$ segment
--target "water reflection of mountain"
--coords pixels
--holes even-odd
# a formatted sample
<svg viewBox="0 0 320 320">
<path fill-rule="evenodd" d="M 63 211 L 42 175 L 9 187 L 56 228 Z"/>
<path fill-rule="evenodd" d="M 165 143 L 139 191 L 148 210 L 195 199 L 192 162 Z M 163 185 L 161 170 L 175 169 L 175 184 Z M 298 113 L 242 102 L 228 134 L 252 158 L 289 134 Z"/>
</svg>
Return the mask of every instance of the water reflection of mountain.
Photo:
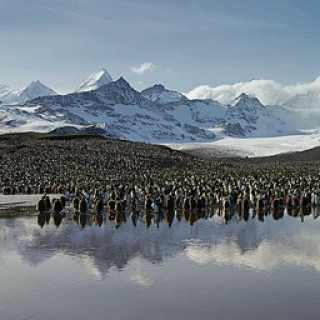
<svg viewBox="0 0 320 320">
<path fill-rule="evenodd" d="M 266 217 L 264 223 L 251 216 L 247 221 L 239 220 L 235 215 L 226 226 L 220 217 L 215 216 L 206 220 L 200 219 L 191 227 L 190 222 L 183 219 L 179 222 L 175 217 L 171 229 L 165 222 L 161 222 L 158 229 L 154 223 L 149 228 L 145 228 L 145 221 L 138 221 L 135 228 L 129 219 L 118 228 L 115 228 L 114 222 L 106 220 L 99 228 L 91 221 L 83 230 L 71 220 L 63 220 L 60 226 L 57 230 L 52 221 L 42 229 L 35 223 L 35 218 L 25 218 L 5 220 L 0 220 L 0 239 L 2 246 L 0 250 L 0 258 L 2 250 L 15 250 L 24 260 L 36 265 L 58 253 L 79 257 L 88 264 L 94 273 L 103 276 L 107 274 L 110 268 L 124 269 L 133 258 L 139 257 L 151 263 L 158 264 L 171 257 L 181 254 L 198 263 L 216 263 L 248 267 L 256 269 L 267 269 L 281 263 L 308 264 L 320 271 L 320 235 L 318 235 L 318 221 L 313 221 L 310 217 L 303 226 L 298 220 L 288 217 L 274 222 L 271 216 Z"/>
</svg>

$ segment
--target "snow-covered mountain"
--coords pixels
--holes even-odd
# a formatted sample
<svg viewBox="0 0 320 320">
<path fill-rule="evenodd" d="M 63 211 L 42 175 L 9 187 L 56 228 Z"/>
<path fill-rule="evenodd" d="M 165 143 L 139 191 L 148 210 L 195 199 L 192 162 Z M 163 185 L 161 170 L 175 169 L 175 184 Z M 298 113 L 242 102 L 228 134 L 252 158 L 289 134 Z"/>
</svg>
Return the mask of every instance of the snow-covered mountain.
<svg viewBox="0 0 320 320">
<path fill-rule="evenodd" d="M 73 93 L 66 95 L 47 96 L 34 99 L 19 107 L 2 107 L 0 114 L 1 118 L 1 131 L 27 130 L 31 126 L 34 131 L 36 123 L 40 131 L 47 131 L 58 128 L 64 132 L 74 127 L 78 130 L 85 130 L 90 126 L 94 125 L 99 127 L 99 132 L 109 136 L 126 139 L 152 142 L 175 141 L 208 141 L 227 136 L 253 136 L 276 135 L 286 132 L 284 122 L 265 106 L 260 103 L 258 99 L 243 94 L 235 101 L 233 105 L 225 106 L 215 101 L 209 100 L 189 100 L 182 96 L 179 100 L 166 103 L 160 103 L 146 98 L 147 95 L 134 90 L 124 78 L 120 79 L 91 91 Z M 283 126 L 283 132 L 279 128 Z"/>
<path fill-rule="evenodd" d="M 30 101 L 24 109 L 33 108 L 33 114 L 45 121 L 57 121 L 62 122 L 66 125 L 87 126 L 94 124 L 102 124 L 106 130 L 106 134 L 132 140 L 149 141 L 159 141 L 209 139 L 213 139 L 215 136 L 211 130 L 211 126 L 208 122 L 205 126 L 196 124 L 204 122 L 201 115 L 201 109 L 205 112 L 211 112 L 219 114 L 224 113 L 224 107 L 210 101 L 188 101 L 186 98 L 184 102 L 171 103 L 163 105 L 147 99 L 140 93 L 132 88 L 125 79 L 121 78 L 116 81 L 100 87 L 96 90 L 85 92 L 74 93 L 62 96 L 50 96 L 38 98 Z M 220 120 L 213 116 L 212 120 L 217 124 Z"/>
<path fill-rule="evenodd" d="M 111 83 L 113 81 L 110 75 L 105 69 L 101 69 L 101 70 L 97 72 L 92 74 L 83 82 L 75 89 L 75 92 L 84 92 L 98 89 L 99 88 L 104 85 Z"/>
<path fill-rule="evenodd" d="M 229 136 L 267 136 L 282 135 L 287 133 L 288 128 L 286 128 L 285 123 L 279 118 L 277 116 L 276 112 L 272 112 L 271 108 L 263 105 L 257 98 L 249 96 L 243 93 L 234 100 L 233 104 L 229 106 L 226 112 L 226 118 L 227 122 L 226 133 Z"/>
<path fill-rule="evenodd" d="M 38 80 L 35 80 L 23 89 L 13 89 L 8 86 L 0 85 L 0 104 L 22 104 L 29 100 L 36 99 L 34 98 L 45 96 L 58 95 L 55 91 L 51 89 Z"/>
<path fill-rule="evenodd" d="M 103 70 L 91 76 L 79 87 L 77 91 L 66 95 L 57 95 L 48 88 L 47 92 L 41 82 L 34 82 L 23 91 L 18 94 L 22 102 L 18 105 L 1 104 L 0 109 L 0 132 L 33 131 L 47 132 L 53 130 L 57 133 L 77 132 L 79 131 L 92 132 L 123 139 L 162 143 L 167 142 L 196 142 L 213 141 L 228 137 L 272 137 L 320 131 L 320 108 L 301 109 L 285 103 L 281 105 L 264 105 L 256 96 L 242 93 L 226 104 L 209 99 L 189 99 L 181 93 L 167 89 L 162 85 L 156 85 L 138 93 L 123 77 L 113 82 L 107 71 Z M 1 85 L 0 92 L 3 96 L 12 92 L 10 88 Z M 302 96 L 292 100 L 301 103 L 309 98 Z M 316 94 L 307 93 L 312 99 L 317 100 Z"/>
</svg>

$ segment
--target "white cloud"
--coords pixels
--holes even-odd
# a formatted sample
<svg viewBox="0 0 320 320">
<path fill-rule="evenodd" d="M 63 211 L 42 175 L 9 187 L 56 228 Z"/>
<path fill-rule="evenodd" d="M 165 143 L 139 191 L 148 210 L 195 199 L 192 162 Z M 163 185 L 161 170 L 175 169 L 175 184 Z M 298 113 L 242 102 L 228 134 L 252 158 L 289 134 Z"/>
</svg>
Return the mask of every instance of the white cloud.
<svg viewBox="0 0 320 320">
<path fill-rule="evenodd" d="M 133 72 L 139 74 L 143 74 L 147 72 L 151 72 L 155 70 L 156 67 L 154 63 L 152 62 L 145 62 L 140 65 L 132 67 L 131 70 Z"/>
<path fill-rule="evenodd" d="M 257 97 L 263 104 L 280 104 L 298 94 L 306 94 L 311 91 L 316 91 L 320 92 L 320 76 L 317 79 L 311 82 L 307 83 L 284 86 L 272 80 L 253 80 L 245 82 L 241 82 L 230 85 L 223 85 L 212 87 L 205 85 L 197 87 L 186 94 L 189 99 L 212 99 L 224 104 L 229 104 L 233 102 L 236 97 L 243 93 Z"/>
</svg>

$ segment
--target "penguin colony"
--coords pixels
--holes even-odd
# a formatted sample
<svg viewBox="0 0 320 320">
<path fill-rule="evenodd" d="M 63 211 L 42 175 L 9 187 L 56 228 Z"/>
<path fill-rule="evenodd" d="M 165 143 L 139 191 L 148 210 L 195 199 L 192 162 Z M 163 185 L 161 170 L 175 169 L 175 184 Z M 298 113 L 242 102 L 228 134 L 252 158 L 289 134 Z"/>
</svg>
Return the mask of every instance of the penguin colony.
<svg viewBox="0 0 320 320">
<path fill-rule="evenodd" d="M 141 209 L 152 212 L 179 210 L 187 211 L 204 210 L 208 208 L 217 207 L 226 212 L 236 210 L 246 213 L 251 207 L 258 211 L 267 210 L 279 211 L 285 208 L 295 211 L 320 206 L 320 161 L 290 161 L 290 156 L 287 161 L 276 162 L 272 161 L 263 161 L 208 159 L 198 157 L 171 150 L 165 147 L 124 141 L 102 139 L 95 137 L 79 138 L 75 137 L 62 139 L 52 137 L 40 138 L 26 139 L 0 139 L 0 192 L 4 194 L 41 194 L 56 193 L 63 194 L 63 198 L 51 200 L 46 196 L 42 196 L 38 204 L 38 209 L 41 213 L 50 210 L 55 213 L 60 213 L 69 201 L 77 213 L 82 214 L 92 209 L 97 215 L 103 212 L 137 211 Z"/>
</svg>

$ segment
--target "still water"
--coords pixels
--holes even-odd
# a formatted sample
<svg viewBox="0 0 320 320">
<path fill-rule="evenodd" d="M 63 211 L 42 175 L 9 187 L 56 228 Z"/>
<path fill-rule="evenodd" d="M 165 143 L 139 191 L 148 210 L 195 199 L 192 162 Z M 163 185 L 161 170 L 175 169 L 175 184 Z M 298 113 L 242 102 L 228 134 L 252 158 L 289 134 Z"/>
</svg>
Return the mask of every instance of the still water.
<svg viewBox="0 0 320 320">
<path fill-rule="evenodd" d="M 163 221 L 155 218 L 137 217 L 133 222 L 129 215 L 116 228 L 114 221 L 105 220 L 98 222 L 89 217 L 84 228 L 70 219 L 64 218 L 57 229 L 52 218 L 41 228 L 34 217 L 10 219 L 0 219 L 0 320 L 41 319 L 91 319 L 128 319 L 132 320 L 183 319 L 319 319 L 320 309 L 320 221 L 316 214 L 294 217 L 285 214 L 279 218 L 271 215 L 261 216 L 250 214 L 246 221 L 234 215 L 228 223 L 221 216 L 209 214 L 202 219 L 191 221 L 182 216 L 164 217 Z"/>
</svg>

